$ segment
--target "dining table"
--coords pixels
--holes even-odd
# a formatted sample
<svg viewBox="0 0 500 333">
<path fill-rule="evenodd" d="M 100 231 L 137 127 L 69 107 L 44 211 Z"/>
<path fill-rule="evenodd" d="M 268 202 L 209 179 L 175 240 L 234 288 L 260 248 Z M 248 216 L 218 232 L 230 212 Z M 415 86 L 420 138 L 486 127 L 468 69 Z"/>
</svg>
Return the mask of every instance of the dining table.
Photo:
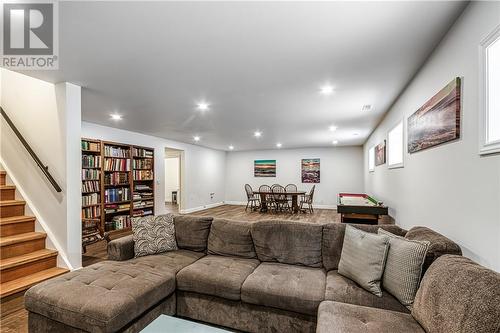
<svg viewBox="0 0 500 333">
<path fill-rule="evenodd" d="M 279 194 L 283 194 L 288 196 L 291 197 L 292 201 L 292 212 L 296 214 L 297 212 L 298 214 L 300 210 L 299 208 L 298 197 L 307 193 L 306 191 L 288 191 L 283 193 L 279 193 Z M 254 194 L 258 194 L 260 197 L 260 211 L 263 212 L 267 212 L 268 210 L 267 203 L 267 199 L 266 201 L 268 195 L 271 196 L 276 193 L 271 192 L 273 191 L 253 191 Z"/>
</svg>

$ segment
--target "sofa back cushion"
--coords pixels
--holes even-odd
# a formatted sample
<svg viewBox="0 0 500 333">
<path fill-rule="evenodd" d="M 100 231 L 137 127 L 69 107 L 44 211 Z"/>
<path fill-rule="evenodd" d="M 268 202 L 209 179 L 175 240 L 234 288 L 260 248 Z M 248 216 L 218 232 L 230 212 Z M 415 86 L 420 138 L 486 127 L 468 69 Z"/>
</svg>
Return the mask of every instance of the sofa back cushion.
<svg viewBox="0 0 500 333">
<path fill-rule="evenodd" d="M 210 230 L 210 227 L 213 219 L 212 217 L 198 216 L 178 215 L 174 217 L 175 232 L 177 245 L 180 249 L 185 249 L 200 252 L 205 252 L 207 248 L 207 241 Z"/>
<path fill-rule="evenodd" d="M 276 262 L 314 267 L 322 267 L 321 245 L 322 239 L 322 225 L 289 221 L 268 220 L 253 223 L 251 227 L 251 233 L 258 259 L 267 262 Z"/>
<path fill-rule="evenodd" d="M 235 256 L 245 258 L 257 258 L 253 243 L 252 237 L 250 231 L 251 223 L 242 221 L 235 221 L 215 218 L 212 222 L 208 239 L 208 253 L 211 254 L 231 256 Z"/>
<path fill-rule="evenodd" d="M 432 263 L 434 261 L 442 255 L 447 254 L 462 255 L 462 252 L 460 246 L 451 240 L 437 232 L 430 229 L 426 227 L 418 226 L 410 229 L 404 237 L 410 240 L 425 241 L 429 241 L 429 246 L 424 263 L 422 271 L 424 273 Z"/>
<path fill-rule="evenodd" d="M 330 223 L 323 226 L 322 255 L 323 261 L 323 265 L 327 270 L 338 269 L 340 259 L 342 250 L 345 233 L 346 224 L 340 223 Z M 395 225 L 372 225 L 352 224 L 355 228 L 372 233 L 377 233 L 378 229 L 381 228 L 390 232 L 396 235 L 402 236 L 406 235 L 406 231 Z"/>
<path fill-rule="evenodd" d="M 458 255 L 443 255 L 432 264 L 422 280 L 413 305 L 412 315 L 427 332 L 471 332 L 492 333 L 500 331 L 500 274 L 481 266 L 469 259 Z"/>
</svg>

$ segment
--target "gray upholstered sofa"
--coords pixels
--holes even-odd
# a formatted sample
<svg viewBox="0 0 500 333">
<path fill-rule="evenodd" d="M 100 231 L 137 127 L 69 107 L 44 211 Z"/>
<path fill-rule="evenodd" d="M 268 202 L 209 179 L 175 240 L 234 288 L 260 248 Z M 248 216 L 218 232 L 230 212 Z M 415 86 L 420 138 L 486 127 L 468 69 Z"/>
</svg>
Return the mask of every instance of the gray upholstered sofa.
<svg viewBox="0 0 500 333">
<path fill-rule="evenodd" d="M 429 311 L 434 305 L 425 300 L 432 299 L 434 278 L 417 297 L 421 311 L 415 319 L 406 308 L 387 292 L 380 298 L 362 289 L 353 282 L 337 273 L 346 225 L 332 223 L 320 225 L 280 221 L 265 221 L 252 223 L 202 217 L 176 216 L 174 220 L 179 250 L 157 255 L 134 258 L 134 245 L 131 235 L 108 243 L 109 260 L 64 275 L 33 287 L 26 293 L 25 300 L 29 315 L 29 332 L 138 332 L 161 313 L 189 318 L 242 331 L 261 332 L 400 332 L 403 327 L 405 332 L 421 332 L 424 327 L 433 333 Z M 431 242 L 425 269 L 442 254 L 461 255 L 461 250 L 454 242 L 428 228 L 416 227 L 407 232 L 397 226 L 372 226 L 360 225 L 359 228 L 372 232 L 381 227 L 393 233 L 413 239 L 424 239 Z M 493 283 L 498 283 L 498 273 L 493 273 Z M 449 256 L 451 261 L 464 258 L 460 256 Z M 498 302 L 491 312 L 498 311 Z M 445 268 L 449 261 L 443 260 Z"/>
</svg>

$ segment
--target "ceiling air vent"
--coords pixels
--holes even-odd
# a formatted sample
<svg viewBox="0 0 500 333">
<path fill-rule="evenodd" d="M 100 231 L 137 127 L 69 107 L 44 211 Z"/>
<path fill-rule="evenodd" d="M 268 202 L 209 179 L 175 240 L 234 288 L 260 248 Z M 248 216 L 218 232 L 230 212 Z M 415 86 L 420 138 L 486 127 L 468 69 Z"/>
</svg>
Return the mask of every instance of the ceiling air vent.
<svg viewBox="0 0 500 333">
<path fill-rule="evenodd" d="M 366 104 L 367 105 L 363 105 L 362 110 L 363 111 L 370 111 L 372 109 L 372 105 Z"/>
</svg>

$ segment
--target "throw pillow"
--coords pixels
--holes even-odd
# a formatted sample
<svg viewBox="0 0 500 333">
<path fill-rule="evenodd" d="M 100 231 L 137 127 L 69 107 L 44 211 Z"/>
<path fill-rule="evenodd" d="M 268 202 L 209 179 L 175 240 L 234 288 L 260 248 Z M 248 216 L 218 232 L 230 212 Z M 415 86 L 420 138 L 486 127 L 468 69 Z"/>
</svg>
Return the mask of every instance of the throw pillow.
<svg viewBox="0 0 500 333">
<path fill-rule="evenodd" d="M 403 237 L 398 236 L 379 228 L 378 234 L 388 236 L 390 245 L 387 257 L 386 264 L 382 280 L 383 287 L 403 304 L 407 307 L 411 307 L 418 289 L 422 273 L 422 269 L 426 256 L 427 251 L 430 243 L 426 241 L 421 241 L 409 240 Z"/>
<path fill-rule="evenodd" d="M 380 281 L 382 277 L 389 245 L 389 237 L 381 235 L 365 232 L 349 225 L 346 226 L 342 251 L 338 269 L 338 273 L 356 282 L 363 288 L 379 297 L 382 297 L 382 291 L 380 285 Z"/>
<path fill-rule="evenodd" d="M 132 219 L 132 226 L 135 257 L 137 257 L 165 252 L 177 249 L 177 246 L 175 236 L 175 231 L 172 214 L 165 214 L 167 215 L 149 216 Z"/>
</svg>

